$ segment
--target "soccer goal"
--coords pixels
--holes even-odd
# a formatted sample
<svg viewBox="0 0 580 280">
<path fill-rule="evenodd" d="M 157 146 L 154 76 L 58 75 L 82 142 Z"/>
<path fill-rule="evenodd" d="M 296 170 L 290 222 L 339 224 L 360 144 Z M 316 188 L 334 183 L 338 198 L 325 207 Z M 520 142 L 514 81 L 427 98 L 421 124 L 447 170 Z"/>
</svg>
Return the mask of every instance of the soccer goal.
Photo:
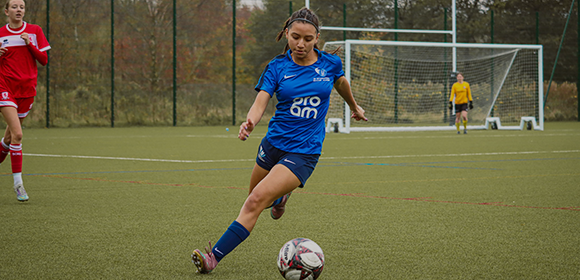
<svg viewBox="0 0 580 280">
<path fill-rule="evenodd" d="M 522 45 L 414 42 L 347 40 L 326 43 L 323 50 L 332 51 L 340 47 L 346 77 L 350 83 L 357 102 L 365 109 L 369 122 L 350 122 L 350 110 L 338 94 L 332 94 L 327 120 L 327 132 L 337 131 L 347 133 L 351 131 L 409 131 L 454 130 L 455 114 L 448 106 L 451 87 L 455 81 L 456 72 L 452 71 L 454 67 L 464 75 L 465 80 L 471 87 L 474 108 L 468 112 L 468 129 L 527 129 L 543 130 L 544 126 L 543 105 L 543 73 L 542 56 L 543 49 L 541 45 Z"/>
</svg>

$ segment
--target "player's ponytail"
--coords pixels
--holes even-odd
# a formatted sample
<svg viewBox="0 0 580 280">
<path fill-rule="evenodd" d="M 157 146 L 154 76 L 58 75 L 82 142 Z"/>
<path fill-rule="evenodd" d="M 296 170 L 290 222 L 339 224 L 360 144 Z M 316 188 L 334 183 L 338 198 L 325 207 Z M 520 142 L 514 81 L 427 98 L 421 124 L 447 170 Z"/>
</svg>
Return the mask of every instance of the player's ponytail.
<svg viewBox="0 0 580 280">
<path fill-rule="evenodd" d="M 294 22 L 299 21 L 313 25 L 316 29 L 317 33 L 319 33 L 320 27 L 318 16 L 308 8 L 304 7 L 299 10 L 295 12 L 285 21 L 283 29 L 279 32 L 276 38 L 277 42 L 281 40 L 284 36 L 287 29 L 289 29 Z M 283 52 L 286 53 L 290 48 L 287 43 Z M 314 46 L 315 49 L 319 49 L 316 43 Z"/>
</svg>

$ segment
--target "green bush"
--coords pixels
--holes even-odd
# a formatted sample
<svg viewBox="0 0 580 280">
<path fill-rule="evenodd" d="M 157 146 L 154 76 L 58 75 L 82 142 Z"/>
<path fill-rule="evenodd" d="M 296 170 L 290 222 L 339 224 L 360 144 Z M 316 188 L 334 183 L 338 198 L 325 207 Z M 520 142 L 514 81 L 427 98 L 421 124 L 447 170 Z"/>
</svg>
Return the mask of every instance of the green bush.
<svg viewBox="0 0 580 280">
<path fill-rule="evenodd" d="M 546 121 L 574 121 L 578 120 L 578 93 L 576 84 L 568 82 L 564 82 L 559 84 L 552 82 L 546 103 L 544 114 Z M 544 88 L 544 92 L 547 92 L 548 83 L 545 83 Z"/>
</svg>

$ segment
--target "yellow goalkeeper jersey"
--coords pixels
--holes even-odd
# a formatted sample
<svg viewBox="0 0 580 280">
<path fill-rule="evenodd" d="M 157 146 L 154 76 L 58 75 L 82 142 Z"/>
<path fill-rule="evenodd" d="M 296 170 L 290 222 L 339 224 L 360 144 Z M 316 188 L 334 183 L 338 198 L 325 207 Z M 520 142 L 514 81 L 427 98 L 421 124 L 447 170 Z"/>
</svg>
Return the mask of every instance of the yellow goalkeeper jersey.
<svg viewBox="0 0 580 280">
<path fill-rule="evenodd" d="M 453 84 L 450 96 L 450 100 L 448 101 L 452 102 L 455 97 L 455 104 L 465 104 L 469 102 L 467 101 L 472 101 L 472 97 L 471 93 L 470 86 L 467 82 L 464 81 L 463 83 L 455 83 Z"/>
</svg>

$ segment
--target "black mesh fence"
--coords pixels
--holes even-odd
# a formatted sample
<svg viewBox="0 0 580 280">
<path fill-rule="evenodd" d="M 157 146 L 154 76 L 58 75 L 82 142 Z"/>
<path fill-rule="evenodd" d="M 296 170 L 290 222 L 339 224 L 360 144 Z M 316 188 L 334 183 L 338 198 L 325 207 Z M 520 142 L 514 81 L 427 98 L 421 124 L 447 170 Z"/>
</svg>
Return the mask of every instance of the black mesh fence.
<svg viewBox="0 0 580 280">
<path fill-rule="evenodd" d="M 148 125 L 210 125 L 238 123 L 243 120 L 256 95 L 253 89 L 266 63 L 283 50 L 285 42 L 275 42 L 275 38 L 290 14 L 304 6 L 304 1 L 261 0 L 232 1 L 180 0 L 27 0 L 25 21 L 40 25 L 48 36 L 51 46 L 49 67 L 39 67 L 38 94 L 34 108 L 24 124 L 29 127 L 121 126 Z M 458 42 L 526 44 L 542 44 L 544 48 L 544 79 L 549 79 L 567 17 L 571 0 L 539 6 L 495 7 L 490 1 L 465 1 L 458 1 Z M 399 0 L 347 1 L 312 0 L 309 5 L 319 16 L 323 26 L 348 27 L 451 30 L 451 1 L 426 0 L 416 1 Z M 574 7 L 554 80 L 559 83 L 575 83 L 577 78 L 577 13 Z M 350 39 L 451 42 L 451 36 L 439 34 L 388 33 L 328 31 L 323 30 L 320 42 Z M 266 119 L 273 115 L 276 101 L 274 97 L 265 115 Z M 395 17 L 395 1 L 398 6 Z M 480 6 L 471 6 L 475 2 Z"/>
</svg>

